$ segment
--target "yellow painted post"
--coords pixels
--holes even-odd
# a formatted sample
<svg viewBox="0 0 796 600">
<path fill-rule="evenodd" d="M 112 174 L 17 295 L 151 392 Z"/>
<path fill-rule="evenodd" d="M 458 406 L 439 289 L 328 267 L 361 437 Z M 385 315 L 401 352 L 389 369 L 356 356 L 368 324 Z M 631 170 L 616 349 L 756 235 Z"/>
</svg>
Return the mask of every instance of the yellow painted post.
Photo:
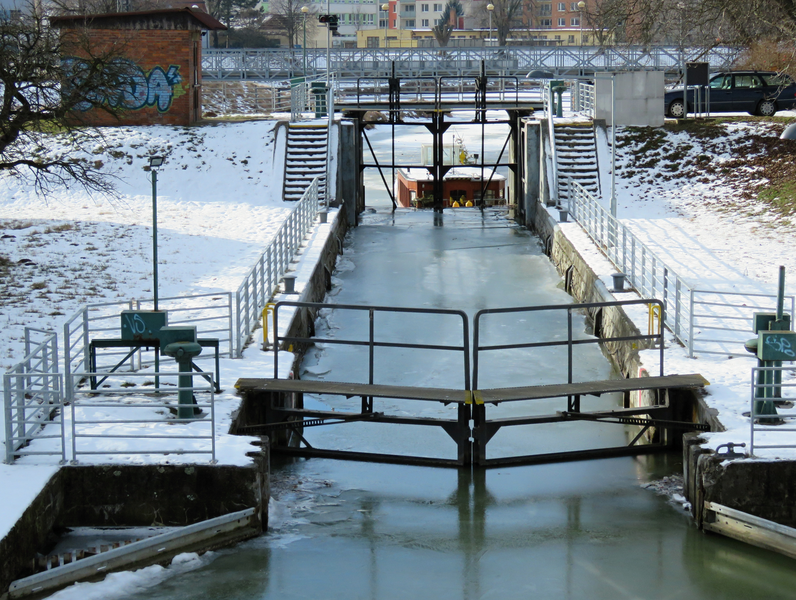
<svg viewBox="0 0 796 600">
<path fill-rule="evenodd" d="M 654 304 L 648 304 L 648 335 L 652 335 L 662 333 L 662 323 L 661 306 Z M 655 329 L 655 321 L 656 317 L 658 321 L 658 327 Z"/>
<path fill-rule="evenodd" d="M 265 307 L 262 312 L 262 318 L 263 340 L 262 349 L 267 351 L 268 347 L 268 321 L 267 316 L 269 313 L 274 316 L 274 311 L 275 303 L 266 303 Z M 275 320 L 273 324 L 274 328 L 274 331 L 276 331 L 276 324 Z"/>
</svg>

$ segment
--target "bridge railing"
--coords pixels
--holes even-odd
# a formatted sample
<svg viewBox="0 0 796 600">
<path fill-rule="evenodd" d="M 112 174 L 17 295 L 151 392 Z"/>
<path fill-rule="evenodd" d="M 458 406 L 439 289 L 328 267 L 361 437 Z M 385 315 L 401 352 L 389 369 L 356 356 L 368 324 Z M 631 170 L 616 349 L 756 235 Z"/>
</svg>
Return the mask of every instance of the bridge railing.
<svg viewBox="0 0 796 600">
<path fill-rule="evenodd" d="M 751 355 L 744 350 L 744 343 L 752 334 L 753 313 L 763 311 L 773 312 L 776 306 L 776 294 L 749 292 L 728 292 L 699 288 L 681 276 L 636 236 L 624 223 L 613 217 L 591 194 L 575 181 L 569 181 L 569 212 L 642 297 L 661 298 L 664 308 L 664 322 L 680 342 L 688 348 L 689 358 L 699 354 L 712 354 L 742 357 Z M 796 302 L 793 296 L 787 296 L 792 315 Z"/>
<path fill-rule="evenodd" d="M 327 49 L 306 49 L 307 78 L 327 72 L 327 67 L 339 77 L 390 76 L 394 61 L 397 76 L 443 75 L 478 75 L 483 61 L 489 73 L 520 76 L 537 69 L 554 71 L 558 74 L 627 70 L 659 70 L 677 72 L 684 62 L 698 60 L 708 62 L 713 70 L 729 69 L 740 54 L 742 49 L 727 47 L 682 49 L 675 46 L 579 46 L 560 47 L 538 46 L 508 46 L 502 47 L 392 48 L 334 48 L 329 50 L 329 64 L 327 64 Z M 209 79 L 285 79 L 304 75 L 303 53 L 292 49 L 204 49 L 202 61 L 203 78 Z"/>
</svg>

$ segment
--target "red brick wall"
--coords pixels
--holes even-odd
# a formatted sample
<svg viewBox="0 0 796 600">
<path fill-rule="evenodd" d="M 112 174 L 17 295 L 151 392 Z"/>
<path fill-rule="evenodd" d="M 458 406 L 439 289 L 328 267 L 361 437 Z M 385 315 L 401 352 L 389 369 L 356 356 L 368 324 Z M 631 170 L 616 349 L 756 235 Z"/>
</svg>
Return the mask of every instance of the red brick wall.
<svg viewBox="0 0 796 600">
<path fill-rule="evenodd" d="M 89 29 L 78 33 L 74 30 L 64 31 L 65 47 L 69 48 L 69 35 L 85 35 L 94 53 L 110 51 L 132 61 L 139 68 L 131 67 L 133 75 L 118 97 L 121 101 L 118 107 L 111 106 L 106 98 L 103 106 L 117 109 L 111 114 L 102 110 L 93 109 L 77 114 L 78 120 L 93 125 L 188 125 L 199 119 L 201 104 L 200 88 L 193 87 L 202 83 L 194 80 L 200 69 L 194 73 L 194 57 L 193 42 L 199 43 L 198 57 L 201 62 L 201 35 L 199 31 L 179 30 L 133 30 Z M 74 42 L 66 53 L 78 58 L 86 53 Z"/>
</svg>

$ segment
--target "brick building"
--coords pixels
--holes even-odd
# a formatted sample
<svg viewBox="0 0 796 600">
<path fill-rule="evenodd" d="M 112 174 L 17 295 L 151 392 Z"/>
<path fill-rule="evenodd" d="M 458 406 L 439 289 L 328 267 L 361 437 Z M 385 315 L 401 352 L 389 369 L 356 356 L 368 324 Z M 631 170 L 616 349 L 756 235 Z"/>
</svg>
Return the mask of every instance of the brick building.
<svg viewBox="0 0 796 600">
<path fill-rule="evenodd" d="M 151 124 L 188 125 L 201 119 L 201 35 L 204 30 L 227 29 L 224 25 L 206 13 L 193 7 L 109 14 L 53 17 L 50 23 L 60 29 L 65 62 L 78 61 L 90 54 L 106 54 L 114 56 L 116 70 L 122 74 L 118 89 L 98 90 L 92 101 L 112 110 L 107 112 L 90 107 L 92 103 L 86 102 L 86 111 L 78 116 L 81 121 L 95 125 L 147 125 Z"/>
</svg>

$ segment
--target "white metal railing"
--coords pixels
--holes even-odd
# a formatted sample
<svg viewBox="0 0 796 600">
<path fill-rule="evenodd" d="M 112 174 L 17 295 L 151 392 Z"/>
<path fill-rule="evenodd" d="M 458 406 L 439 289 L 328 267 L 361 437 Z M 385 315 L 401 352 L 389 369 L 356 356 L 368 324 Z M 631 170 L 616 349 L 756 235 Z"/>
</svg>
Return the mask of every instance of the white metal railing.
<svg viewBox="0 0 796 600">
<path fill-rule="evenodd" d="M 751 356 L 744 348 L 744 343 L 755 335 L 753 331 L 753 315 L 757 312 L 775 313 L 777 308 L 777 299 L 776 295 L 757 293 L 713 291 L 693 288 L 690 292 L 690 304 L 689 311 L 691 318 L 689 325 L 691 329 L 689 336 L 693 341 L 689 348 L 691 353 L 728 355 L 733 356 Z M 794 316 L 795 300 L 794 296 L 784 296 L 790 304 L 790 314 Z"/>
<path fill-rule="evenodd" d="M 128 456 L 161 454 L 180 455 L 209 454 L 212 462 L 216 460 L 214 386 L 195 375 L 192 387 L 181 387 L 177 384 L 162 384 L 169 379 L 173 381 L 181 375 L 175 371 L 165 372 L 127 373 L 106 380 L 102 388 L 94 390 L 76 385 L 81 380 L 104 374 L 84 371 L 70 374 L 67 378 L 67 386 L 75 390 L 71 404 L 71 460 L 77 462 L 80 456 L 100 456 L 121 455 Z M 199 398 L 208 398 L 191 405 L 202 412 L 190 418 L 179 418 L 179 405 L 176 394 L 182 391 L 189 391 Z M 160 390 L 145 391 L 147 386 L 153 385 L 155 377 L 161 380 Z M 131 385 L 130 379 L 145 379 L 141 384 Z"/>
<path fill-rule="evenodd" d="M 121 315 L 122 310 L 151 309 L 152 300 L 137 299 L 123 302 L 99 303 L 84 306 L 65 322 L 63 333 L 64 359 L 64 372 L 67 378 L 71 373 L 90 370 L 90 341 L 96 339 L 119 338 L 121 328 Z M 234 357 L 237 346 L 233 337 L 233 326 L 234 322 L 232 292 L 218 292 L 207 294 L 159 298 L 159 309 L 169 311 L 169 325 L 196 325 L 200 335 L 219 338 L 219 354 Z M 154 361 L 144 361 L 141 349 L 127 360 L 128 370 L 132 371 Z M 129 350 L 104 350 L 103 358 L 118 361 L 128 354 Z M 65 391 L 66 401 L 70 401 L 73 389 L 66 385 Z M 74 379 L 75 385 L 79 384 L 80 379 Z"/>
<path fill-rule="evenodd" d="M 549 85 L 542 87 L 542 95 L 544 106 L 544 111 L 548 128 L 548 136 L 550 148 L 550 159 L 552 163 L 550 182 L 550 190 L 551 198 L 558 202 L 559 196 L 559 190 L 558 167 L 554 122 L 553 99 L 553 93 Z"/>
<path fill-rule="evenodd" d="M 569 181 L 569 212 L 642 297 L 657 298 L 663 302 L 665 323 L 679 341 L 688 348 L 690 358 L 698 354 L 716 354 L 736 356 L 752 356 L 744 351 L 743 343 L 753 335 L 752 327 L 753 313 L 763 311 L 773 312 L 776 306 L 776 294 L 732 293 L 698 289 L 679 275 L 633 234 L 631 230 L 607 211 L 591 194 L 575 181 Z M 786 296 L 791 305 L 791 315 L 794 308 L 794 296 Z M 746 329 L 740 326 L 745 321 Z"/>
<path fill-rule="evenodd" d="M 272 241 L 260 256 L 235 293 L 237 356 L 241 356 L 245 342 L 258 322 L 265 305 L 274 293 L 280 278 L 287 270 L 290 263 L 304 238 L 312 226 L 318 211 L 318 191 L 319 179 L 315 178 L 305 192 L 281 227 Z"/>
<path fill-rule="evenodd" d="M 750 424 L 750 455 L 755 456 L 755 449 L 775 449 L 796 448 L 796 428 L 792 426 L 796 415 L 776 414 L 777 415 L 766 414 L 762 401 L 778 402 L 787 401 L 796 402 L 796 381 L 784 381 L 783 377 L 793 372 L 794 367 L 759 367 L 752 368 L 751 383 Z M 756 443 L 755 438 L 757 432 L 765 443 Z"/>
<path fill-rule="evenodd" d="M 290 95 L 290 110 L 291 116 L 290 121 L 295 122 L 300 121 L 302 117 L 302 113 L 309 107 L 309 84 L 306 82 L 302 82 L 291 86 Z"/>
<path fill-rule="evenodd" d="M 574 91 L 571 91 L 574 100 L 573 105 L 573 111 L 585 114 L 590 118 L 595 118 L 596 95 L 595 86 L 596 85 L 576 80 L 574 84 Z"/>
<path fill-rule="evenodd" d="M 62 377 L 58 369 L 57 333 L 30 328 L 25 328 L 25 342 L 26 356 L 4 374 L 4 406 L 6 451 L 5 462 L 12 463 L 17 455 L 59 455 L 65 460 L 64 420 L 63 415 Z M 31 441 L 37 440 L 52 439 L 53 443 L 46 447 L 30 448 Z"/>
</svg>

